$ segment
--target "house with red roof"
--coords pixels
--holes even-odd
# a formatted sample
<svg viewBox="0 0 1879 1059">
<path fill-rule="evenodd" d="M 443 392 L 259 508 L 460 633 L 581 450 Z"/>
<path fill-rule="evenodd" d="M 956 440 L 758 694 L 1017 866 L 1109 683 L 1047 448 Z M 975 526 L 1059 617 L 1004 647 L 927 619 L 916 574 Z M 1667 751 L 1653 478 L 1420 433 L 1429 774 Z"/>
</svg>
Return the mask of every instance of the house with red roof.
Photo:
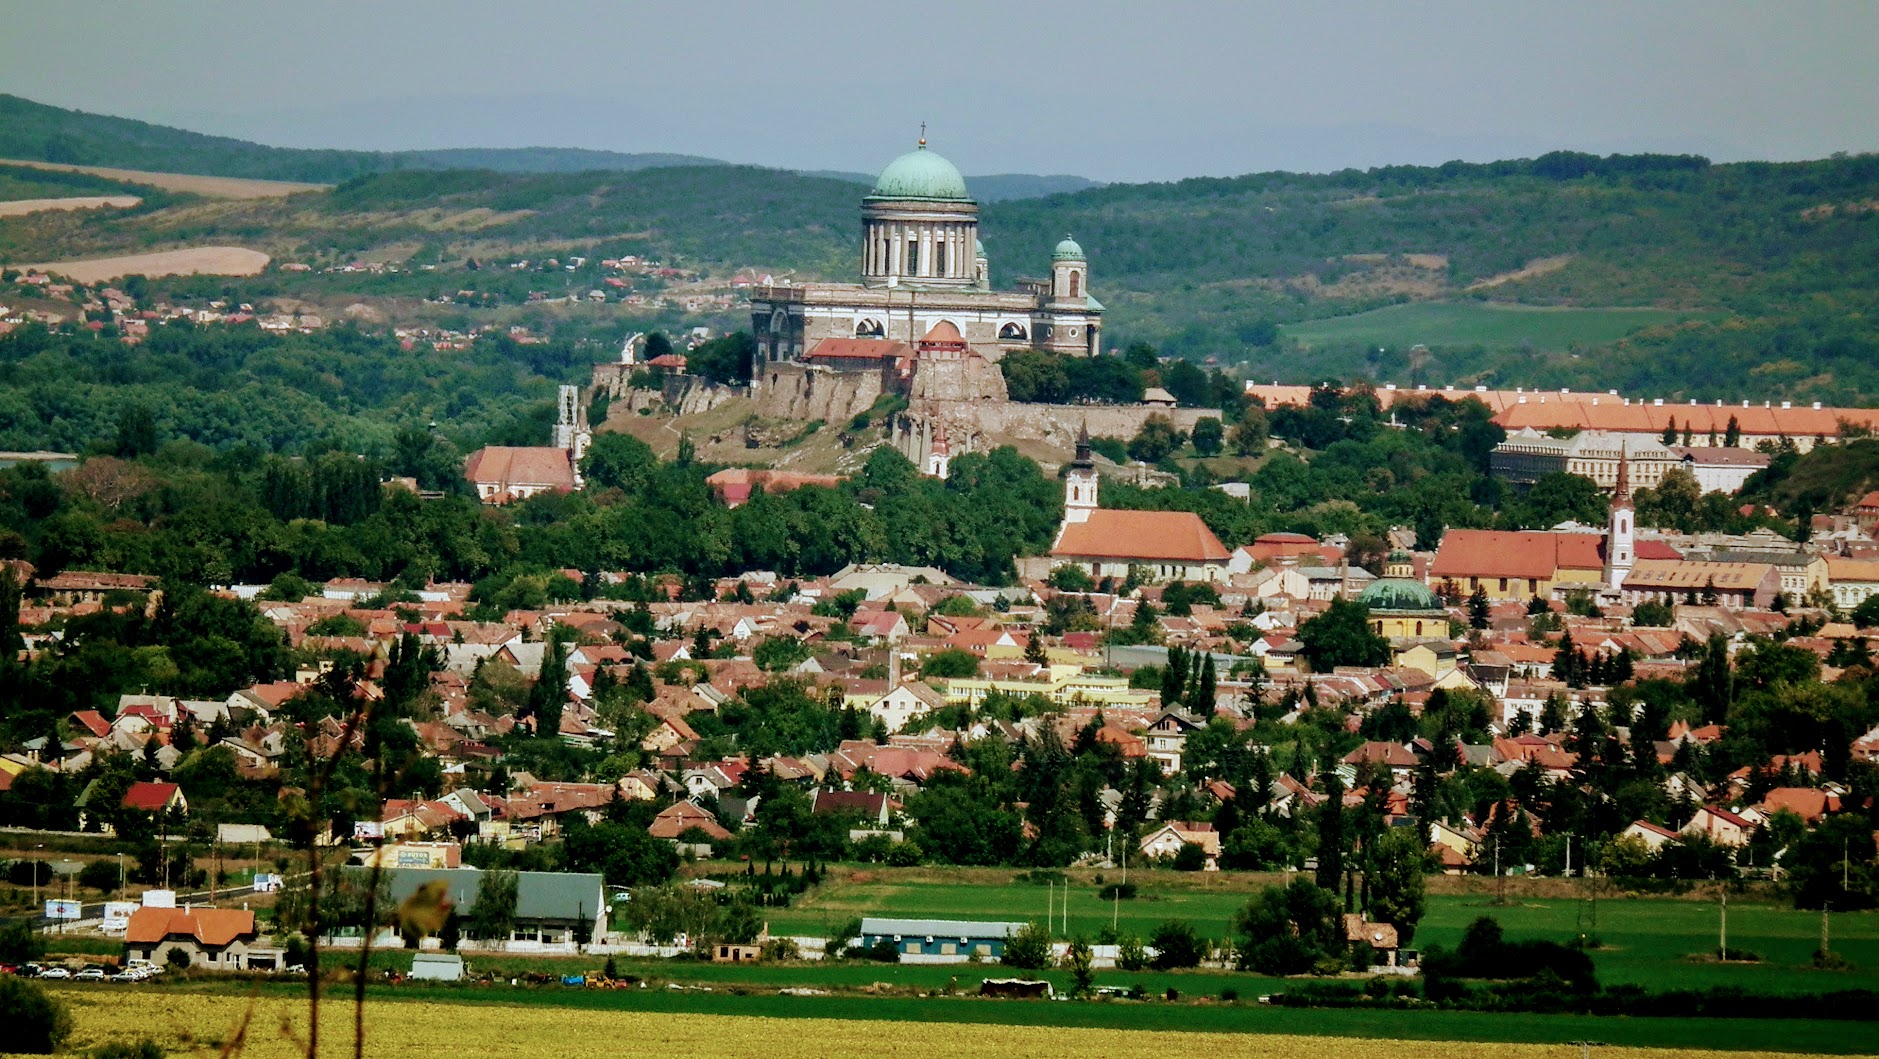
<svg viewBox="0 0 1879 1059">
<path fill-rule="evenodd" d="M 1467 596 L 1479 589 L 1491 600 L 1528 600 L 1534 597 L 1549 599 L 1554 592 L 1581 588 L 1596 591 L 1605 584 L 1602 533 L 1453 529 L 1444 535 L 1429 570 L 1429 582 L 1453 596 Z"/>
<path fill-rule="evenodd" d="M 1731 810 L 1719 806 L 1705 805 L 1698 809 L 1691 819 L 1682 829 L 1683 834 L 1703 834 L 1719 845 L 1737 847 L 1746 846 L 1756 826 L 1754 822 Z"/>
<path fill-rule="evenodd" d="M 1766 817 L 1780 811 L 1787 811 L 1799 816 L 1802 821 L 1811 826 L 1819 822 L 1825 815 L 1840 811 L 1841 805 L 1838 795 L 1816 788 L 1779 787 L 1768 790 L 1758 808 Z"/>
<path fill-rule="evenodd" d="M 177 783 L 140 781 L 131 784 L 122 798 L 122 808 L 155 814 L 174 810 L 187 815 L 188 807 L 183 792 Z"/>
<path fill-rule="evenodd" d="M 731 838 L 731 833 L 719 824 L 712 814 L 698 805 L 688 801 L 680 801 L 657 814 L 647 829 L 649 835 L 655 838 L 676 841 L 687 831 L 696 829 L 715 841 L 723 841 Z"/>
<path fill-rule="evenodd" d="M 193 966 L 220 970 L 279 969 L 280 951 L 255 947 L 258 936 L 254 911 L 243 909 L 145 907 L 136 908 L 128 922 L 125 938 L 126 960 L 143 960 L 159 966 L 168 965 L 178 952 Z"/>
<path fill-rule="evenodd" d="M 475 488 L 480 499 L 487 504 L 501 504 L 546 492 L 570 492 L 581 486 L 571 449 L 546 446 L 489 446 L 472 452 L 465 462 L 465 476 Z"/>
</svg>

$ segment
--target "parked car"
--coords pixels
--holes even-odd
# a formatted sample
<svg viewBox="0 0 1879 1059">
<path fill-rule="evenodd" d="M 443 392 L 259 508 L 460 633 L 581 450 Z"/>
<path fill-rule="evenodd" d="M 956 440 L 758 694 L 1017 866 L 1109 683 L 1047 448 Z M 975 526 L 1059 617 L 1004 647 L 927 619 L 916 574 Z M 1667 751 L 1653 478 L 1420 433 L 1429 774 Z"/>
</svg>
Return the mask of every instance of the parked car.
<svg viewBox="0 0 1879 1059">
<path fill-rule="evenodd" d="M 45 969 L 40 972 L 39 977 L 43 979 L 69 979 L 73 977 L 72 973 L 64 967 L 51 967 Z"/>
<path fill-rule="evenodd" d="M 145 976 L 140 974 L 134 970 L 127 968 L 109 976 L 109 981 L 122 983 L 129 982 L 138 982 L 144 980 Z"/>
<path fill-rule="evenodd" d="M 93 965 L 82 969 L 73 976 L 75 980 L 92 981 L 103 981 L 107 977 L 103 968 Z"/>
</svg>

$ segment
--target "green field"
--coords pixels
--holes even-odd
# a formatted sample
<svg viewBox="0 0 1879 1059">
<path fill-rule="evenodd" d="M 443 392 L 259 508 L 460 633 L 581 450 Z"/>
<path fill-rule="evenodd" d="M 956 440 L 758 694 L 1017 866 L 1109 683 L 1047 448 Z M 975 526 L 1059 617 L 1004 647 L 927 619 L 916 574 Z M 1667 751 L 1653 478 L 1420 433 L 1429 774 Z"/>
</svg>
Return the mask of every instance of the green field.
<svg viewBox="0 0 1879 1059">
<path fill-rule="evenodd" d="M 1465 302 L 1412 302 L 1354 315 L 1307 321 L 1282 327 L 1282 334 L 1310 348 L 1359 345 L 1404 347 L 1419 343 L 1431 346 L 1531 347 L 1555 352 L 1575 346 L 1610 343 L 1640 328 L 1692 319 L 1716 319 L 1722 314 L 1649 308 L 1549 308 Z"/>
<path fill-rule="evenodd" d="M 1598 901 L 1595 926 L 1588 906 L 1567 886 L 1548 896 L 1511 897 L 1507 906 L 1496 906 L 1488 893 L 1436 893 L 1413 944 L 1456 945 L 1468 923 L 1481 915 L 1498 918 L 1509 937 L 1567 941 L 1586 931 L 1602 943 L 1594 954 L 1602 983 L 1640 985 L 1657 989 L 1733 985 L 1760 992 L 1810 993 L 1849 988 L 1879 989 L 1879 913 L 1844 913 L 1832 919 L 1832 948 L 1854 964 L 1852 971 L 1828 972 L 1813 969 L 1809 960 L 1818 943 L 1820 917 L 1769 901 L 1732 900 L 1729 913 L 1730 947 L 1760 955 L 1762 963 L 1697 963 L 1686 957 L 1717 947 L 1720 909 L 1712 899 L 1605 896 Z M 970 873 L 953 882 L 934 872 L 869 872 L 861 882 L 832 880 L 788 909 L 771 910 L 772 933 L 821 935 L 857 916 L 1043 921 L 1049 901 L 1062 917 L 1064 888 L 1028 882 L 1012 882 L 1010 873 Z M 1233 913 L 1273 878 L 1226 874 L 1199 876 L 1154 871 L 1134 875 L 1139 897 L 1118 903 L 1100 900 L 1092 879 L 1078 878 L 1069 886 L 1069 924 L 1055 933 L 1093 937 L 1113 923 L 1121 933 L 1145 936 L 1166 919 L 1184 919 L 1212 937 L 1225 939 Z"/>
</svg>

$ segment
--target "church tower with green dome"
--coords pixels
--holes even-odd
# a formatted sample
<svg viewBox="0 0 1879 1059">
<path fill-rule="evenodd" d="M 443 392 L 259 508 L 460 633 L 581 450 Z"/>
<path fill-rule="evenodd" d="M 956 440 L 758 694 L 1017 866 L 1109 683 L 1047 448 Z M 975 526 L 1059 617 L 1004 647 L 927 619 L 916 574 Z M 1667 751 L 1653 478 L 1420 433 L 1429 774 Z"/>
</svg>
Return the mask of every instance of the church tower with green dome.
<svg viewBox="0 0 1879 1059">
<path fill-rule="evenodd" d="M 893 160 L 881 173 L 869 195 L 863 201 L 863 283 L 868 286 L 968 289 L 980 287 L 978 223 L 978 205 L 970 196 L 962 173 L 951 163 L 929 148 L 923 136 L 915 149 Z"/>
</svg>

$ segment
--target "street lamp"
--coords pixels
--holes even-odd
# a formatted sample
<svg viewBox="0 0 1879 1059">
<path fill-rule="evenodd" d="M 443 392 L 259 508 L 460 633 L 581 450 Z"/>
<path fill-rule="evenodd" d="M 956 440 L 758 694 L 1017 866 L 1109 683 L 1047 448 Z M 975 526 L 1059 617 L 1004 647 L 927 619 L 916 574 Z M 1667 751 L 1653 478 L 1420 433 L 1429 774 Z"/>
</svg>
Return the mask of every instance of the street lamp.
<svg viewBox="0 0 1879 1059">
<path fill-rule="evenodd" d="M 43 844 L 36 844 L 34 862 L 32 866 L 32 875 L 33 893 L 32 906 L 35 910 L 34 916 L 43 916 L 43 910 L 39 900 L 39 889 L 38 878 L 42 863 L 37 852 L 43 850 Z"/>
</svg>

